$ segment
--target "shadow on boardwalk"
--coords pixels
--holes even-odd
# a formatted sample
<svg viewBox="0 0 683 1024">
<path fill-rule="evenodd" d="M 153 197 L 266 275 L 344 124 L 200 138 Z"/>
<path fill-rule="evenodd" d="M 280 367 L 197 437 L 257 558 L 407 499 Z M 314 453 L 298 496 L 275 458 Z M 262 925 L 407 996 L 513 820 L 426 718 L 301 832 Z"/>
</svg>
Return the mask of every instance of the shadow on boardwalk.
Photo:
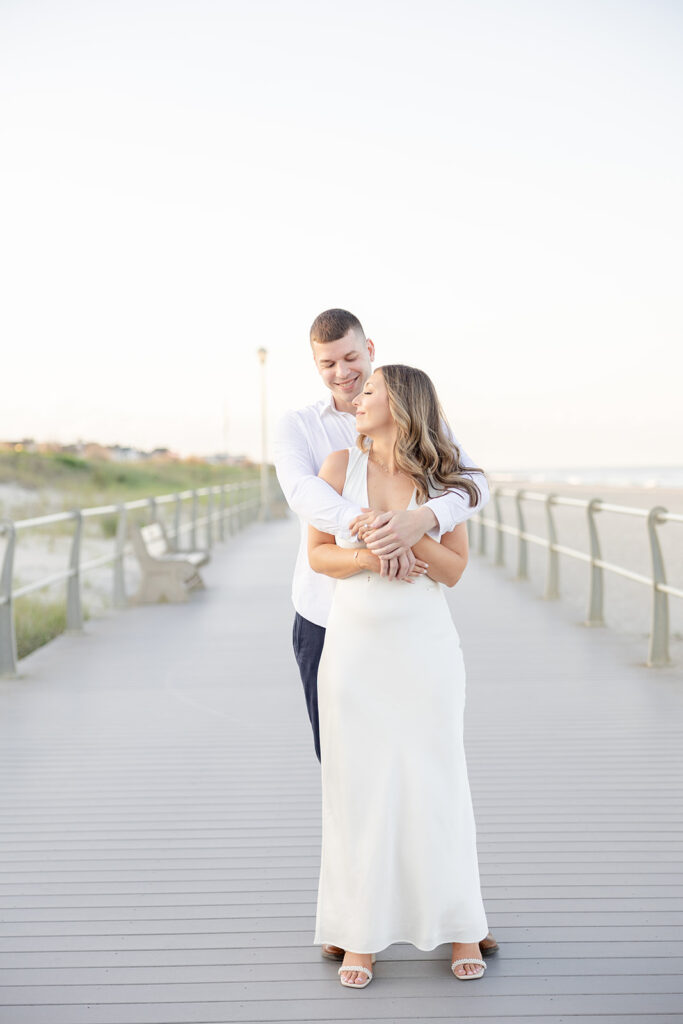
<svg viewBox="0 0 683 1024">
<path fill-rule="evenodd" d="M 397 944 L 379 954 L 374 982 L 360 993 L 340 987 L 336 967 L 312 945 L 320 844 L 320 773 L 290 645 L 289 577 L 294 556 L 296 525 L 284 521 L 252 528 L 216 553 L 205 574 L 208 589 L 184 605 L 138 608 L 88 623 L 85 636 L 64 636 L 22 662 L 23 679 L 0 681 L 2 982 L 2 1024 L 110 1024 L 242 1021 L 521 1021 L 680 1022 L 683 1018 L 682 750 L 683 680 L 679 669 L 644 670 L 642 644 L 579 626 L 565 605 L 547 603 L 477 558 L 450 596 L 468 671 L 465 729 L 486 911 L 501 948 L 480 982 L 462 983 L 449 974 L 449 946 L 427 953 Z"/>
</svg>

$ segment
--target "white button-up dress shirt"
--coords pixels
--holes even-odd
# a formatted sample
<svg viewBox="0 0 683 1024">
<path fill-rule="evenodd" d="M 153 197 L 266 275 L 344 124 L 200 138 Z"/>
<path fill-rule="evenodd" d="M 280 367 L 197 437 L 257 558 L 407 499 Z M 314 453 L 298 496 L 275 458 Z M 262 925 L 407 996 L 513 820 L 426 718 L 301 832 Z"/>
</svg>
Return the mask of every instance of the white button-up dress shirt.
<svg viewBox="0 0 683 1024">
<path fill-rule="evenodd" d="M 317 475 L 324 460 L 332 451 L 349 448 L 357 443 L 355 415 L 337 410 L 332 394 L 327 398 L 298 410 L 291 410 L 282 417 L 277 428 L 274 446 L 274 458 L 277 477 L 288 504 L 300 519 L 300 543 L 293 577 L 292 598 L 296 611 L 306 619 L 324 627 L 328 618 L 336 581 L 331 577 L 312 571 L 308 559 L 308 523 L 327 533 L 348 537 L 348 527 L 351 520 L 361 513 L 361 508 L 345 499 Z M 449 532 L 484 506 L 489 501 L 489 490 L 484 473 L 471 474 L 481 493 L 481 501 L 475 506 L 468 506 L 468 497 L 463 491 L 454 491 L 426 502 L 436 516 L 441 534 Z M 456 439 L 451 435 L 461 454 L 461 461 L 466 467 L 475 465 Z"/>
</svg>

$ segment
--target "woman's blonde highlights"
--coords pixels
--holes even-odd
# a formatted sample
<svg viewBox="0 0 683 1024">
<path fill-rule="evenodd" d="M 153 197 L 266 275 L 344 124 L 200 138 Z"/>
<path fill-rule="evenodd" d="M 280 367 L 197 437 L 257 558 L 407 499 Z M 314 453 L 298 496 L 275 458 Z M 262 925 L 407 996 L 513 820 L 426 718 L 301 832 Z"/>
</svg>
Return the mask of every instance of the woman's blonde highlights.
<svg viewBox="0 0 683 1024">
<path fill-rule="evenodd" d="M 430 498 L 430 486 L 440 490 L 463 490 L 468 494 L 470 507 L 477 505 L 482 495 L 476 483 L 463 473 L 484 473 L 484 469 L 463 465 L 459 448 L 448 435 L 446 420 L 433 383 L 427 374 L 416 368 L 401 364 L 389 364 L 378 368 L 384 380 L 391 414 L 397 428 L 394 456 L 397 468 L 413 479 L 416 488 L 418 505 Z M 368 450 L 368 437 L 360 432 L 357 443 L 361 450 Z"/>
</svg>

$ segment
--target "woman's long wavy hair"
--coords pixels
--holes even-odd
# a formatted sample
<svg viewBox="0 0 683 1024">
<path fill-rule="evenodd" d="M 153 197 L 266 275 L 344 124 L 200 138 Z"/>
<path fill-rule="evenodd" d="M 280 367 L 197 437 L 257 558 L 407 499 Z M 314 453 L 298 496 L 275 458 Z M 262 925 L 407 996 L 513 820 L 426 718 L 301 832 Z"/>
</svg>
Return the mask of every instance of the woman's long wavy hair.
<svg viewBox="0 0 683 1024">
<path fill-rule="evenodd" d="M 452 441 L 447 432 L 448 426 L 433 383 L 425 372 L 410 366 L 399 364 L 390 364 L 377 368 L 382 374 L 387 391 L 390 411 L 397 428 L 394 456 L 397 468 L 412 478 L 416 485 L 418 505 L 430 498 L 429 485 L 446 491 L 463 490 L 469 495 L 469 507 L 475 506 L 481 498 L 481 493 L 476 483 L 462 473 L 465 469 L 458 446 Z M 360 432 L 357 443 L 361 450 L 368 451 L 372 440 Z M 466 473 L 484 473 L 484 469 L 466 466 Z"/>
</svg>

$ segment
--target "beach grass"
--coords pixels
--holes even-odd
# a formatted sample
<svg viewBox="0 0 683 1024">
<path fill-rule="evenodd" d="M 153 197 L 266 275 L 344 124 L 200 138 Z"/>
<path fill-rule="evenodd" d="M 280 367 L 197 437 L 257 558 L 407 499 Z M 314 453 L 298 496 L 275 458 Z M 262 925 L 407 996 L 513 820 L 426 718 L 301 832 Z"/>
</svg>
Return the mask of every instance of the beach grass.
<svg viewBox="0 0 683 1024">
<path fill-rule="evenodd" d="M 249 464 L 243 466 L 212 465 L 199 459 L 170 460 L 162 459 L 149 459 L 126 463 L 93 458 L 84 458 L 66 453 L 44 453 L 25 451 L 0 451 L 0 483 L 10 483 L 32 489 L 51 487 L 69 494 L 88 496 L 115 496 L 118 501 L 132 500 L 141 496 L 231 482 L 256 476 L 259 468 Z"/>
<path fill-rule="evenodd" d="M 17 491 L 17 500 L 4 513 L 16 520 L 42 514 L 123 502 L 186 490 L 256 479 L 260 470 L 252 464 L 237 466 L 215 465 L 193 458 L 181 460 L 151 459 L 124 463 L 98 458 L 83 458 L 68 453 L 54 452 L 8 451 L 0 451 L 0 485 Z M 114 537 L 116 530 L 116 516 L 107 516 L 99 523 L 104 537 Z"/>
<path fill-rule="evenodd" d="M 66 600 L 45 599 L 34 595 L 24 595 L 14 600 L 14 615 L 17 651 L 17 657 L 21 659 L 64 632 L 67 626 L 66 617 Z M 83 617 L 86 621 L 90 616 L 87 608 L 83 607 Z"/>
</svg>

